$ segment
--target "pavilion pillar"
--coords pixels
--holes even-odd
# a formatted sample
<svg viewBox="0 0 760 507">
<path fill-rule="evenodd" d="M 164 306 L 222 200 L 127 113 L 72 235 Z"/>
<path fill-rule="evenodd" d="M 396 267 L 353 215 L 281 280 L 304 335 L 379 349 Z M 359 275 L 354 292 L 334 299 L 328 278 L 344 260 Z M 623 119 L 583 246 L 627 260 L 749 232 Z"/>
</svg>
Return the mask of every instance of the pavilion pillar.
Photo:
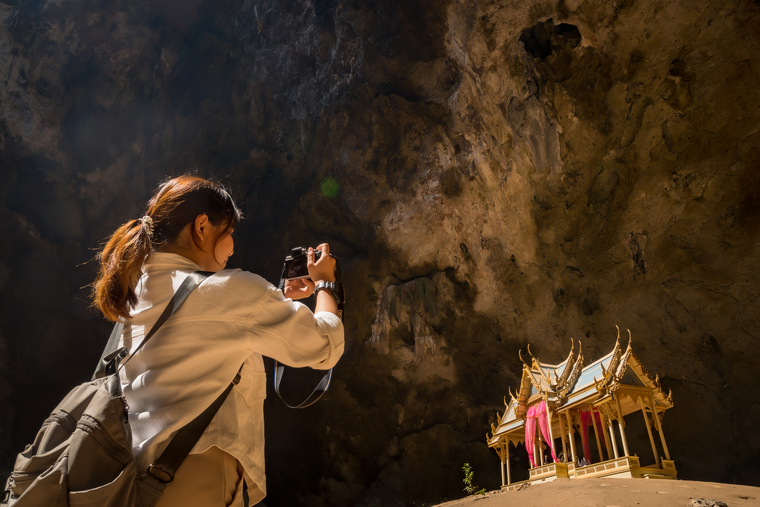
<svg viewBox="0 0 760 507">
<path fill-rule="evenodd" d="M 575 446 L 573 430 L 572 417 L 569 411 L 566 414 L 568 422 L 568 438 L 570 442 L 572 457 L 573 462 L 577 461 L 577 456 Z"/>
<path fill-rule="evenodd" d="M 613 446 L 611 445 L 609 431 L 605 431 L 605 427 L 608 426 L 606 417 L 602 414 L 601 410 L 597 409 L 598 414 L 599 412 L 601 427 L 602 425 L 602 434 L 604 438 L 607 455 L 608 460 L 613 458 L 612 451 Z"/>
<path fill-rule="evenodd" d="M 625 423 L 624 418 L 619 399 L 619 397 L 615 394 L 615 399 L 618 411 L 618 424 L 624 451 L 625 456 L 630 456 L 626 437 L 624 429 Z"/>
<path fill-rule="evenodd" d="M 654 456 L 657 467 L 661 467 L 661 465 L 654 439 L 652 433 L 650 423 L 646 414 L 646 408 L 643 399 L 639 397 L 639 402 L 645 422 L 645 426 L 646 426 Z"/>
<path fill-rule="evenodd" d="M 570 461 L 569 457 L 567 453 L 566 436 L 562 414 L 558 412 L 558 416 L 560 428 L 560 431 L 562 446 L 563 455 L 565 463 L 569 463 Z"/>
<path fill-rule="evenodd" d="M 592 406 L 591 413 L 591 420 L 595 435 L 597 445 L 599 454 L 599 461 L 605 461 L 600 441 L 599 432 L 596 423 L 594 410 Z"/>
<path fill-rule="evenodd" d="M 539 466 L 543 466 L 545 464 L 544 459 L 543 441 L 542 438 L 540 429 L 540 427 L 538 432 L 537 430 L 538 437 L 536 440 L 538 444 L 539 450 Z"/>
<path fill-rule="evenodd" d="M 609 435 L 609 439 L 612 443 L 613 452 L 616 459 L 619 458 L 619 453 L 615 436 L 614 431 L 613 422 L 611 418 L 606 418 L 608 429 Z"/>
<path fill-rule="evenodd" d="M 506 441 L 505 448 L 506 462 L 507 484 L 511 484 L 511 471 L 510 466 L 509 445 L 509 440 Z"/>
<path fill-rule="evenodd" d="M 654 420 L 659 433 L 663 449 L 665 455 L 665 459 L 670 460 L 669 450 L 667 446 L 659 417 L 657 415 L 655 408 L 655 403 L 653 398 L 650 398 L 650 404 Z"/>
<path fill-rule="evenodd" d="M 549 448 L 550 454 L 555 445 L 553 432 L 552 427 L 552 418 L 550 409 L 547 404 L 546 410 L 546 414 L 548 423 L 549 442 Z M 553 453 L 556 455 L 556 452 Z"/>
<path fill-rule="evenodd" d="M 503 446 L 498 454 L 500 458 L 501 484 L 502 487 L 509 483 L 509 439 L 501 445 Z M 505 466 L 506 468 L 506 480 L 505 477 Z"/>
</svg>

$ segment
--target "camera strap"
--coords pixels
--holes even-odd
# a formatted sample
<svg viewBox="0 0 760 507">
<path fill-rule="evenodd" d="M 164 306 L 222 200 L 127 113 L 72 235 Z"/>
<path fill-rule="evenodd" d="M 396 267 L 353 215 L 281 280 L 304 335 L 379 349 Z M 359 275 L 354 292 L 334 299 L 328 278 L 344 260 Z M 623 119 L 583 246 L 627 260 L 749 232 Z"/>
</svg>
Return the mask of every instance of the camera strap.
<svg viewBox="0 0 760 507">
<path fill-rule="evenodd" d="M 280 392 L 280 387 L 284 374 L 285 366 L 279 363 L 275 359 L 274 364 L 275 369 L 274 380 L 274 388 L 276 393 L 286 406 L 292 409 L 300 409 L 308 407 L 314 404 L 322 397 L 329 387 L 332 376 L 333 368 L 329 369 L 309 396 L 302 402 L 296 405 L 289 404 L 282 396 Z M 336 260 L 335 275 L 335 279 L 340 296 L 340 300 L 337 305 L 338 307 L 340 319 L 343 320 L 345 303 L 345 295 L 341 278 L 341 273 L 339 263 L 336 257 L 330 254 Z M 284 290 L 286 271 L 284 267 L 278 287 L 284 294 Z"/>
<path fill-rule="evenodd" d="M 276 393 L 286 406 L 292 409 L 298 409 L 305 408 L 314 404 L 322 397 L 329 387 L 331 380 L 333 370 L 331 367 L 326 373 L 312 392 L 304 401 L 297 405 L 292 405 L 285 401 L 280 392 L 280 385 L 284 374 L 285 366 L 279 363 L 275 360 L 274 388 Z"/>
</svg>

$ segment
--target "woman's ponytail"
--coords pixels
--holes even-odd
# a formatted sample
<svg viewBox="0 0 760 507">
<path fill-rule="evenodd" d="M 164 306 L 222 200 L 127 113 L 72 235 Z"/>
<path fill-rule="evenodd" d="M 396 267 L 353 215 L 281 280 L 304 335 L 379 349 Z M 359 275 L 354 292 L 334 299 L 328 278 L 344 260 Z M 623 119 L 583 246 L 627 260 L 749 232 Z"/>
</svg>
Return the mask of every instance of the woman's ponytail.
<svg viewBox="0 0 760 507">
<path fill-rule="evenodd" d="M 137 302 L 135 287 L 141 273 L 141 268 L 144 260 L 151 250 L 152 220 L 147 216 L 142 219 L 132 220 L 116 230 L 98 256 L 100 264 L 98 275 L 93 285 L 93 293 L 94 305 L 110 320 L 115 322 L 120 318 L 128 319 L 130 310 Z"/>
</svg>

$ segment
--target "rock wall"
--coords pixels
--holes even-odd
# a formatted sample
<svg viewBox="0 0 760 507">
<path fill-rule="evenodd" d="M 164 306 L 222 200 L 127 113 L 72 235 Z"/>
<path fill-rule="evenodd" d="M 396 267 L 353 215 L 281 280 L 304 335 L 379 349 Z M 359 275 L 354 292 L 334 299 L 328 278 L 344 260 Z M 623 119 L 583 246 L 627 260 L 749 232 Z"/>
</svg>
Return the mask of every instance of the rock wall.
<svg viewBox="0 0 760 507">
<path fill-rule="evenodd" d="M 483 441 L 506 392 L 520 377 L 518 350 L 527 346 L 543 361 L 562 361 L 574 336 L 590 360 L 612 350 L 616 324 L 631 329 L 637 354 L 673 393 L 675 407 L 663 421 L 681 478 L 758 484 L 760 399 L 753 384 L 760 351 L 760 258 L 756 246 L 760 232 L 760 109 L 758 56 L 760 6 L 757 1 L 493 1 L 169 0 L 0 0 L 0 155 L 2 159 L 0 235 L 0 467 L 7 467 L 63 393 L 89 375 L 109 326 L 88 307 L 86 286 L 94 277 L 94 250 L 119 224 L 142 214 L 144 202 L 161 179 L 188 171 L 216 178 L 229 186 L 248 217 L 236 235 L 236 265 L 276 280 L 281 259 L 292 246 L 329 241 L 343 262 L 348 294 L 346 329 L 350 344 L 326 399 L 307 411 L 288 411 L 272 395 L 267 402 L 269 505 L 411 505 L 462 496 L 462 463 L 471 463 L 479 486 L 498 487 L 498 460 Z M 297 397 L 314 379 L 306 372 L 291 372 L 289 396 Z M 644 458 L 649 445 L 642 439 L 630 446 Z"/>
</svg>

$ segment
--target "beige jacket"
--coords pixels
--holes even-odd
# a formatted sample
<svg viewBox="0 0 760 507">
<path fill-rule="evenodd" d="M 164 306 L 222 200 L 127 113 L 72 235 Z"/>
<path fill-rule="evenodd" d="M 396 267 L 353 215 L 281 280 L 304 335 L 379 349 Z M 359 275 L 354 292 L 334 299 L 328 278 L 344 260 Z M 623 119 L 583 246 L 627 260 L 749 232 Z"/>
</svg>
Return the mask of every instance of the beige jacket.
<svg viewBox="0 0 760 507">
<path fill-rule="evenodd" d="M 242 364 L 242 380 L 232 391 L 192 451 L 197 454 L 215 446 L 237 458 L 245 469 L 251 504 L 255 504 L 265 495 L 263 402 L 266 396 L 266 377 L 262 356 L 270 357 L 290 366 L 326 369 L 335 365 L 344 350 L 343 323 L 333 314 L 322 312 L 314 314 L 305 306 L 284 298 L 279 290 L 257 275 L 239 270 L 222 270 L 204 281 L 188 298 L 180 308 L 120 372 L 122 387 L 129 406 L 129 422 L 132 428 L 134 454 L 140 469 L 145 470 L 164 449 L 171 435 L 206 409 L 229 384 Z M 147 258 L 136 290 L 139 300 L 124 328 L 120 344 L 134 350 L 155 322 L 187 274 L 200 269 L 196 264 L 179 254 L 153 253 Z"/>
</svg>

